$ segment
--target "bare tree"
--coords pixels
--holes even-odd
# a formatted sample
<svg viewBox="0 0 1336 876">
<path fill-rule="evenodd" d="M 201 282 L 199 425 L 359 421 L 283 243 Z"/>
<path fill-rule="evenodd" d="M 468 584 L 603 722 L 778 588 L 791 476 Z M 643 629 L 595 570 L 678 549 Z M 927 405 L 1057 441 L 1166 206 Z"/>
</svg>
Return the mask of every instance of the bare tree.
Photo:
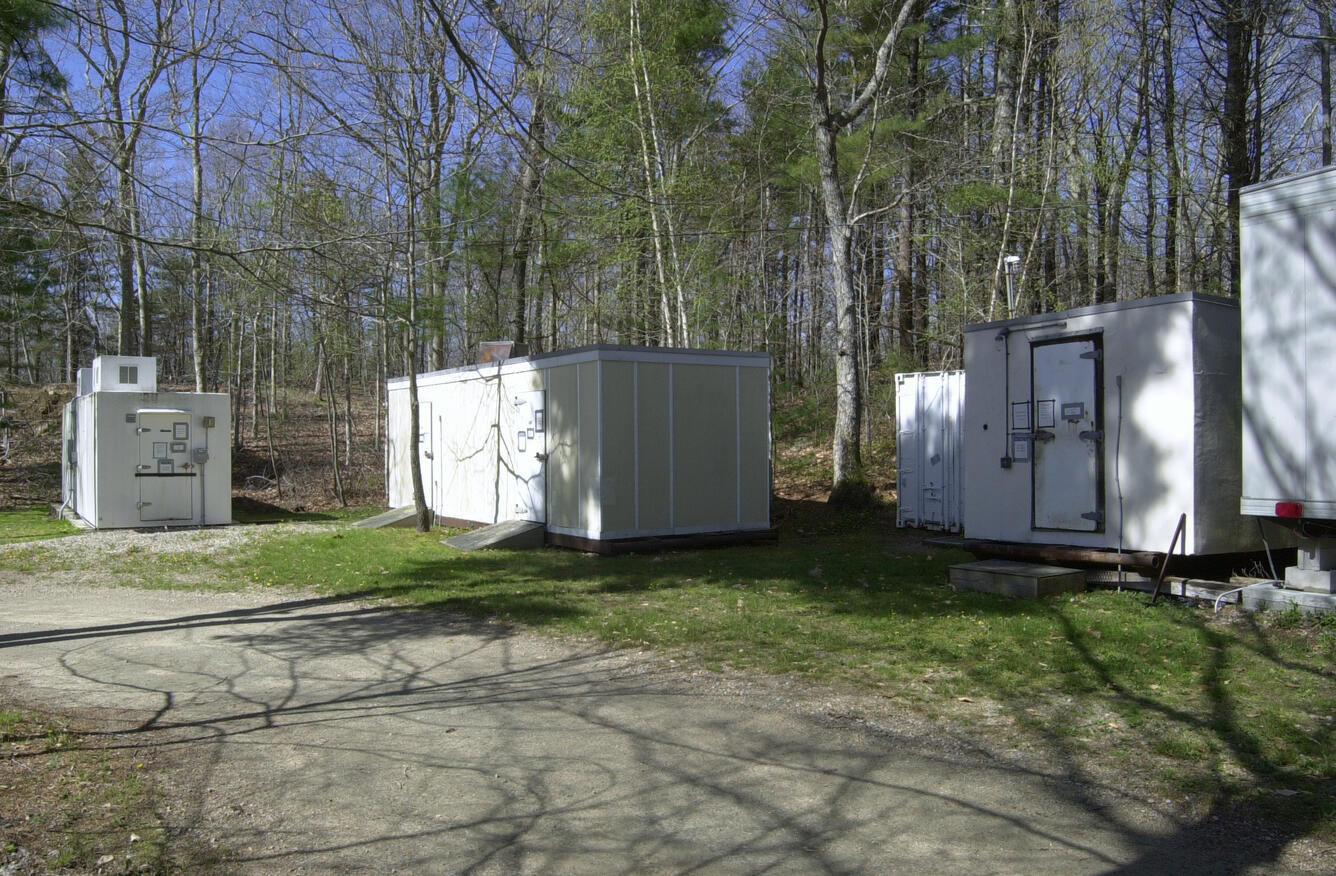
<svg viewBox="0 0 1336 876">
<path fill-rule="evenodd" d="M 851 248 L 855 215 L 840 172 L 839 137 L 859 120 L 883 91 L 899 41 L 917 6 L 916 0 L 902 0 L 893 7 L 892 16 L 876 54 L 873 68 L 866 80 L 851 91 L 853 98 L 841 106 L 832 84 L 834 61 L 826 55 L 832 26 L 829 0 L 816 0 L 818 16 L 809 71 L 810 95 L 814 142 L 829 249 L 829 268 L 836 308 L 836 348 L 835 375 L 837 399 L 833 451 L 834 468 L 831 501 L 839 503 L 864 501 L 869 491 L 864 475 L 861 444 L 862 392 L 860 380 L 860 342 L 858 328 L 858 300 L 855 292 Z"/>
<path fill-rule="evenodd" d="M 74 17 L 79 27 L 75 45 L 88 72 L 90 89 L 95 91 L 100 102 L 96 124 L 100 131 L 100 143 L 114 177 L 114 217 L 111 224 L 116 229 L 120 294 L 119 351 L 146 355 L 152 352 L 152 306 L 148 296 L 147 263 L 140 191 L 142 186 L 139 150 L 155 106 L 154 93 L 167 68 L 181 59 L 174 49 L 180 0 L 156 0 L 145 8 L 122 0 L 77 4 Z M 70 114 L 80 119 L 84 115 L 70 103 Z"/>
</svg>

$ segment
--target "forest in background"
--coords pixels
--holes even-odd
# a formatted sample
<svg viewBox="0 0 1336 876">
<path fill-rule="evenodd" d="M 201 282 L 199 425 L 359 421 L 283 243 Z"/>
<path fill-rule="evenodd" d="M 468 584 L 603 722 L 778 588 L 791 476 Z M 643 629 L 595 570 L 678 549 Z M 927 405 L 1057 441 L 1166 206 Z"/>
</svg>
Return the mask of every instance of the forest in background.
<svg viewBox="0 0 1336 876">
<path fill-rule="evenodd" d="M 1238 189 L 1255 182 L 1331 162 L 1331 10 L 1329 0 L 1002 0 L 996 3 L 851 0 L 378 0 L 350 4 L 318 0 L 6 0 L 0 8 L 0 377 L 7 383 L 67 382 L 98 353 L 158 355 L 164 381 L 233 392 L 238 435 L 281 413 L 285 388 L 301 387 L 326 401 L 334 458 L 352 459 L 354 395 L 380 396 L 387 377 L 469 363 L 480 340 L 511 338 L 538 352 L 596 343 L 767 350 L 779 383 L 835 387 L 834 484 L 860 481 L 869 389 L 879 372 L 958 367 L 962 325 L 1007 316 L 1010 281 L 1020 314 L 1183 291 L 1238 294 Z"/>
</svg>

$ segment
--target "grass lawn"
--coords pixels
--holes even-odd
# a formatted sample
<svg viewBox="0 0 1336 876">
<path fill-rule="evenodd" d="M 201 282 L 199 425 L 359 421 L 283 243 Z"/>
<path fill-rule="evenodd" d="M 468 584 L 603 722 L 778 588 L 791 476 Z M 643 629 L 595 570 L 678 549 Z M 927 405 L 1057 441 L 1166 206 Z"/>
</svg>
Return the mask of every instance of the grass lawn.
<svg viewBox="0 0 1336 876">
<path fill-rule="evenodd" d="M 897 532 L 884 515 L 859 518 L 788 520 L 779 544 L 600 558 L 564 550 L 460 552 L 440 545 L 442 535 L 402 529 L 295 531 L 279 524 L 235 557 L 180 553 L 152 577 L 165 584 L 177 576 L 218 588 L 295 587 L 332 595 L 355 595 L 460 612 L 623 647 L 648 648 L 703 669 L 790 674 L 870 695 L 866 701 L 915 711 L 1004 747 L 1027 751 L 1106 777 L 1122 775 L 1201 816 L 1242 806 L 1257 814 L 1297 821 L 1329 839 L 1336 839 L 1336 618 L 1283 613 L 1255 615 L 1165 602 L 1151 608 L 1144 593 L 1101 591 L 1029 601 L 950 589 L 945 569 L 967 555 L 922 546 Z M 26 555 L 0 560 L 0 570 L 12 562 L 41 564 L 39 544 Z"/>
<path fill-rule="evenodd" d="M 53 517 L 46 509 L 29 509 L 28 510 L 0 512 L 0 545 L 22 542 L 34 541 L 71 535 L 79 531 L 73 524 L 65 520 Z"/>
</svg>

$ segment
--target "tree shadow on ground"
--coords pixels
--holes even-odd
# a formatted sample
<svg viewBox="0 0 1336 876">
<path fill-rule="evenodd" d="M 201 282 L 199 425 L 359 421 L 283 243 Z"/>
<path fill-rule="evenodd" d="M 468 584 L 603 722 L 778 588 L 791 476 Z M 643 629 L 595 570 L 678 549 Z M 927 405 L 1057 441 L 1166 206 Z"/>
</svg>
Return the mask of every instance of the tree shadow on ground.
<svg viewBox="0 0 1336 876">
<path fill-rule="evenodd" d="M 542 655 L 519 648 L 511 629 L 434 612 L 361 605 L 346 597 L 282 602 L 252 609 L 8 635 L 7 646 L 52 649 L 68 679 L 90 689 L 121 692 L 126 703 L 158 702 L 133 730 L 116 732 L 114 745 L 212 746 L 176 827 L 207 829 L 245 866 L 497 869 L 593 869 L 605 872 L 798 869 L 818 873 L 967 870 L 987 859 L 1003 869 L 1032 870 L 1044 863 L 1058 871 L 1232 873 L 1271 863 L 1284 836 L 1201 820 L 1163 831 L 1163 820 L 1133 817 L 1140 802 L 1118 787 L 1073 773 L 1066 777 L 988 759 L 986 752 L 834 722 L 823 717 L 792 717 L 765 694 L 709 690 L 651 660 L 610 660 L 602 648 Z"/>
</svg>

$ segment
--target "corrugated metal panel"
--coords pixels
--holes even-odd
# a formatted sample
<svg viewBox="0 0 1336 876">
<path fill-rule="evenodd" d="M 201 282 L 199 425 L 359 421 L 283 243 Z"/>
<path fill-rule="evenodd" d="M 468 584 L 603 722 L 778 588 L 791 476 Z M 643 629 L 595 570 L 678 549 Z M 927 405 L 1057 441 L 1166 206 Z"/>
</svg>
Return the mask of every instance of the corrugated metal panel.
<svg viewBox="0 0 1336 876">
<path fill-rule="evenodd" d="M 957 532 L 962 530 L 961 465 L 963 443 L 964 371 L 897 373 L 897 443 L 898 525 Z"/>
</svg>

